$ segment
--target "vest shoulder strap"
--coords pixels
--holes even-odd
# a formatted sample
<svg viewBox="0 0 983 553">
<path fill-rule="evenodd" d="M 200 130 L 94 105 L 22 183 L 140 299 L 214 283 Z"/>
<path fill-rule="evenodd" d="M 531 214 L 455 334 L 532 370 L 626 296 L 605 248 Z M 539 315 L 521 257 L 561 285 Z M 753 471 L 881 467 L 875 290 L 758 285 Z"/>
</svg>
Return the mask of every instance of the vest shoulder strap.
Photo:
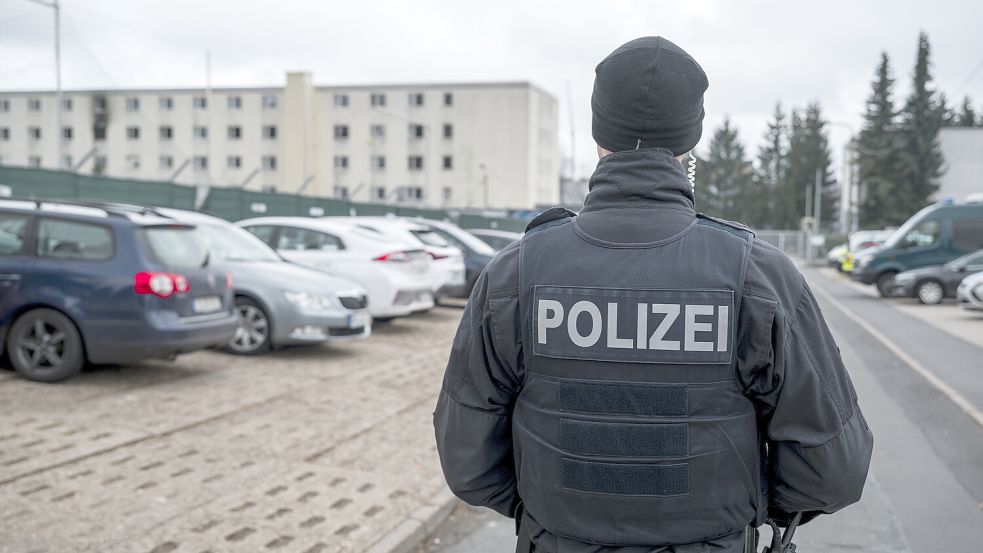
<svg viewBox="0 0 983 553">
<path fill-rule="evenodd" d="M 716 227 L 726 231 L 733 235 L 743 239 L 748 240 L 755 236 L 754 232 L 747 226 L 742 223 L 710 216 L 703 213 L 696 213 L 700 224 Z"/>
<path fill-rule="evenodd" d="M 531 220 L 526 227 L 525 232 L 529 233 L 567 222 L 571 218 L 577 216 L 574 212 L 568 209 L 561 207 L 553 207 L 541 213 Z"/>
</svg>

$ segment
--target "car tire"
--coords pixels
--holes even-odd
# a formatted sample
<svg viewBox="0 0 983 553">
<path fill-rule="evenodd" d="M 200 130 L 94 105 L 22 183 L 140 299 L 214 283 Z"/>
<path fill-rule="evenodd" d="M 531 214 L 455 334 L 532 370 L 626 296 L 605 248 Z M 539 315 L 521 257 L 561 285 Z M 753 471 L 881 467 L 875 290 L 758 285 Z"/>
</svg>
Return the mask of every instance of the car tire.
<svg viewBox="0 0 983 553">
<path fill-rule="evenodd" d="M 893 297 L 892 285 L 894 278 L 897 274 L 897 272 L 891 271 L 887 271 L 878 276 L 875 283 L 879 295 L 883 298 L 888 298 Z"/>
<path fill-rule="evenodd" d="M 925 280 L 917 284 L 915 288 L 915 296 L 920 303 L 927 305 L 936 305 L 942 303 L 945 296 L 944 289 L 941 283 L 936 280 Z"/>
<path fill-rule="evenodd" d="M 70 319 L 56 310 L 42 308 L 29 311 L 18 317 L 10 329 L 7 338 L 7 347 L 11 364 L 15 370 L 29 380 L 45 382 L 54 382 L 66 379 L 80 372 L 84 364 L 85 358 L 83 345 L 78 330 Z"/>
<path fill-rule="evenodd" d="M 264 353 L 271 349 L 271 334 L 272 326 L 269 316 L 264 308 L 257 302 L 247 297 L 237 296 L 235 300 L 235 307 L 238 318 L 236 331 L 229 343 L 224 349 L 228 352 L 239 355 L 256 355 Z"/>
</svg>

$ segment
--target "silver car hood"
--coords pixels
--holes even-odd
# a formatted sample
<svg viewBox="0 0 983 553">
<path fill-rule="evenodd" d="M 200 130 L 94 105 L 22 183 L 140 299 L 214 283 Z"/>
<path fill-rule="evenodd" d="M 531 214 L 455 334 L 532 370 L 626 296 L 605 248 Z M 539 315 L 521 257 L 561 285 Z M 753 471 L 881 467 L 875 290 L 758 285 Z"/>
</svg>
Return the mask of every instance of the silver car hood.
<svg viewBox="0 0 983 553">
<path fill-rule="evenodd" d="M 367 293 L 363 287 L 354 282 L 338 276 L 285 261 L 225 261 L 224 266 L 230 270 L 236 283 L 264 289 L 318 293 L 330 293 L 338 295 L 363 295 Z"/>
</svg>

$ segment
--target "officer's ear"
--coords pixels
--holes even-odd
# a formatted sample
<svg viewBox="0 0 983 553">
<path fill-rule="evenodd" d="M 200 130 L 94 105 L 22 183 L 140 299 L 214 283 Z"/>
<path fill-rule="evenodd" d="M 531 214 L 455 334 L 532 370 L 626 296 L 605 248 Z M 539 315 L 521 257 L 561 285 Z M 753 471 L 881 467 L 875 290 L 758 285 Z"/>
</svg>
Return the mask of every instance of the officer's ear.
<svg viewBox="0 0 983 553">
<path fill-rule="evenodd" d="M 599 145 L 597 145 L 597 151 L 599 159 L 602 159 L 607 156 L 612 154 L 613 152 L 610 151 L 604 148 Z"/>
</svg>

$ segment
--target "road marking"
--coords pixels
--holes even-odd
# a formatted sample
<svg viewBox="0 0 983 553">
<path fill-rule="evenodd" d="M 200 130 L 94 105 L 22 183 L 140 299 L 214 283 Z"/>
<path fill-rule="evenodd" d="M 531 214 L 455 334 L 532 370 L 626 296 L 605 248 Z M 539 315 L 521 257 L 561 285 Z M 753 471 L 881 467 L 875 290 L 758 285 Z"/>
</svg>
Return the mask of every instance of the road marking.
<svg viewBox="0 0 983 553">
<path fill-rule="evenodd" d="M 942 380 L 931 371 L 926 368 L 919 362 L 904 351 L 892 341 L 864 319 L 857 315 L 820 286 L 816 286 L 813 290 L 879 341 L 890 351 L 926 380 L 930 384 L 954 403 L 966 414 L 978 424 L 983 427 L 983 413 L 961 394 Z"/>
</svg>

